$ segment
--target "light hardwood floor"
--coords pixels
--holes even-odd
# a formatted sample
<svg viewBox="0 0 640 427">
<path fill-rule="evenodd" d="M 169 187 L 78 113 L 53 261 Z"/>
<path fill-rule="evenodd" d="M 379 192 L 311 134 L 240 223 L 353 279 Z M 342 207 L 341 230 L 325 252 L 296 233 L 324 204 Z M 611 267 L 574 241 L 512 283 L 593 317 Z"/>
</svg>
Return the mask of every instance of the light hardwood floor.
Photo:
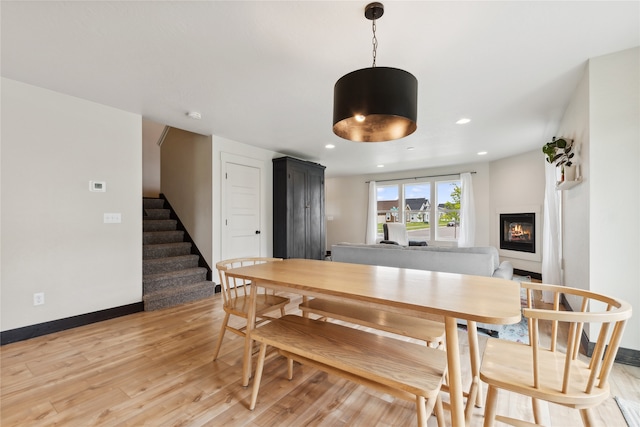
<svg viewBox="0 0 640 427">
<path fill-rule="evenodd" d="M 212 354 L 223 315 L 220 293 L 210 299 L 160 311 L 139 313 L 0 347 L 1 365 L 0 426 L 139 426 L 308 426 L 411 426 L 416 424 L 414 405 L 307 367 L 296 364 L 293 381 L 286 380 L 286 363 L 281 357 L 271 356 L 266 363 L 258 402 L 255 411 L 248 411 L 251 389 L 240 386 L 243 339 L 233 334 L 227 334 L 218 360 L 212 363 Z M 616 364 L 611 379 L 612 395 L 595 413 L 598 422 L 610 426 L 625 426 L 625 421 L 612 397 L 616 395 L 640 402 L 640 368 Z M 529 401 L 522 397 L 504 392 L 499 396 L 498 411 L 532 420 Z M 582 425 L 577 411 L 544 404 L 546 425 L 563 426 Z M 466 333 L 460 335 L 465 384 L 469 376 Z M 482 425 L 482 409 L 474 408 L 472 426 Z M 296 313 L 300 298 L 293 295 L 287 313 Z M 429 426 L 436 425 L 435 417 L 430 417 Z M 487 338 L 479 337 L 482 350 Z"/>
</svg>

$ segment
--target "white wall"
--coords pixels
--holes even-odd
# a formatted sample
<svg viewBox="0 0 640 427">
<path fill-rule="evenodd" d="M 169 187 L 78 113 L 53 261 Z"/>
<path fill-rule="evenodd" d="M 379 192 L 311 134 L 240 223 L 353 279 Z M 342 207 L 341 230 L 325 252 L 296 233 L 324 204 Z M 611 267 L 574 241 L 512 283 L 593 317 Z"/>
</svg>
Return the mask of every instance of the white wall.
<svg viewBox="0 0 640 427">
<path fill-rule="evenodd" d="M 172 127 L 168 132 L 161 147 L 161 191 L 169 202 L 186 229 L 209 266 L 214 270 L 215 266 L 213 255 L 212 212 L 213 207 L 212 188 L 212 137 L 197 134 Z"/>
<path fill-rule="evenodd" d="M 213 248 L 213 254 L 214 264 L 222 259 L 222 237 L 221 186 L 223 182 L 222 172 L 221 153 L 226 153 L 244 157 L 262 162 L 263 164 L 261 180 L 264 205 L 263 214 L 260 219 L 261 225 L 261 245 L 260 252 L 261 256 L 272 256 L 273 249 L 273 174 L 272 159 L 284 156 L 278 153 L 237 142 L 214 135 L 213 140 L 212 174 L 213 186 L 213 240 L 215 244 Z"/>
<path fill-rule="evenodd" d="M 515 268 L 531 272 L 541 273 L 543 220 L 542 219 L 545 180 L 544 175 L 544 157 L 541 149 L 491 162 L 490 167 L 490 204 L 491 208 L 490 233 L 490 245 L 499 249 L 500 245 L 499 238 L 499 212 L 510 211 L 518 213 L 531 212 L 530 208 L 537 208 L 536 219 L 537 224 L 536 235 L 536 255 L 500 250 L 502 260 L 509 260 Z M 540 147 L 545 143 L 541 140 Z"/>
<path fill-rule="evenodd" d="M 630 321 L 623 338 L 622 347 L 640 350 L 640 288 L 638 284 L 640 273 L 640 200 L 640 47 L 592 59 L 589 63 L 589 75 L 590 145 L 589 167 L 590 195 L 589 204 L 590 218 L 589 231 L 590 237 L 589 252 L 590 289 L 627 300 L 636 309 L 636 314 Z"/>
<path fill-rule="evenodd" d="M 142 119 L 142 129 L 143 151 L 142 155 L 143 163 L 142 167 L 143 175 L 143 197 L 158 198 L 161 191 L 160 167 L 161 149 L 158 142 L 166 126 L 149 120 Z"/>
<path fill-rule="evenodd" d="M 363 243 L 365 239 L 368 196 L 368 186 L 367 181 L 374 180 L 401 179 L 422 176 L 427 176 L 449 174 L 471 171 L 478 172 L 472 175 L 476 210 L 476 228 L 475 245 L 480 246 L 489 245 L 489 168 L 488 163 L 473 163 L 446 167 L 406 171 L 399 173 L 378 174 L 332 178 L 325 179 L 326 204 L 325 212 L 327 220 L 327 249 L 330 250 L 331 245 L 342 242 Z"/>
<path fill-rule="evenodd" d="M 2 78 L 1 103 L 2 136 L 1 183 L 1 255 L 0 263 L 1 327 L 3 331 L 138 302 L 142 296 L 142 189 L 141 120 L 140 116 L 8 79 Z M 103 224 L 103 213 L 121 213 L 121 224 Z M 103 193 L 89 191 L 89 180 L 105 181 L 107 191 Z M 33 294 L 37 292 L 45 292 L 45 305 L 33 306 Z"/>
<path fill-rule="evenodd" d="M 576 176 L 582 177 L 582 182 L 569 190 L 561 191 L 562 219 L 561 217 L 563 234 L 562 243 L 563 265 L 563 285 L 588 290 L 590 286 L 589 268 L 585 268 L 585 260 L 590 260 L 590 209 L 589 204 L 590 196 L 590 152 L 589 113 L 589 70 L 586 66 L 585 74 L 579 83 L 565 112 L 556 136 L 574 139 L 574 162 L 577 166 Z M 569 297 L 569 303 L 578 310 L 580 302 Z"/>
</svg>

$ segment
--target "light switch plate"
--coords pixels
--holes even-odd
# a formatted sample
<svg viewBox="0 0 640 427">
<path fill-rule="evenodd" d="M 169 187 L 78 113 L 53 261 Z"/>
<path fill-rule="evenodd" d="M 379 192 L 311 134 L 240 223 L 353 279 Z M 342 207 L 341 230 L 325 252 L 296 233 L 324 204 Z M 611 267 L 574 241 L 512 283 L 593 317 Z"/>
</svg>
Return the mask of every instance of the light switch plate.
<svg viewBox="0 0 640 427">
<path fill-rule="evenodd" d="M 104 223 L 121 223 L 121 213 L 104 213 Z"/>
</svg>

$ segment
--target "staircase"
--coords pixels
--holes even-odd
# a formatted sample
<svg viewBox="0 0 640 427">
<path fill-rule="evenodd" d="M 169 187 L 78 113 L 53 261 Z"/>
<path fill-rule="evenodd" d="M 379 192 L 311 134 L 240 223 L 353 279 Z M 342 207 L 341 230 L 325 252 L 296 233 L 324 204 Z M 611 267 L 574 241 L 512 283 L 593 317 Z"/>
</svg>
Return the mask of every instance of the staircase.
<svg viewBox="0 0 640 427">
<path fill-rule="evenodd" d="M 165 200 L 161 198 L 143 198 L 143 299 L 145 311 L 152 311 L 206 298 L 213 296 L 215 284 L 207 279 L 208 268 L 201 266 L 206 264 L 199 254 L 192 254 L 192 243 L 185 241 L 185 231 L 178 230 L 178 222 L 171 209 L 165 207 Z"/>
</svg>

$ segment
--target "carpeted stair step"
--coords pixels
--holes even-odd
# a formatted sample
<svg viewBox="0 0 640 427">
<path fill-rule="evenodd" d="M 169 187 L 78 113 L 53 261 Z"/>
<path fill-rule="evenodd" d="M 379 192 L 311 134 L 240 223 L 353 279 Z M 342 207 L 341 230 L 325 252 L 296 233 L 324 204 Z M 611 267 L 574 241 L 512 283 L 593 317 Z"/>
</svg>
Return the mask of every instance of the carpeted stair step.
<svg viewBox="0 0 640 427">
<path fill-rule="evenodd" d="M 173 271 L 198 267 L 199 255 L 183 255 L 174 257 L 143 260 L 143 275 L 163 273 Z"/>
<path fill-rule="evenodd" d="M 145 295 L 169 288 L 183 286 L 201 282 L 206 280 L 207 270 L 206 268 L 199 267 L 197 268 L 193 268 L 162 273 L 145 275 L 143 278 L 143 294 Z"/>
<path fill-rule="evenodd" d="M 143 245 L 154 244 L 181 242 L 184 240 L 184 231 L 178 230 L 173 230 L 171 231 L 155 231 L 143 232 Z"/>
<path fill-rule="evenodd" d="M 214 294 L 214 283 L 209 281 L 205 281 L 176 288 L 172 288 L 148 294 L 143 297 L 145 311 L 151 311 L 170 307 L 210 297 Z"/>
<path fill-rule="evenodd" d="M 164 208 L 165 200 L 161 198 L 143 198 L 143 208 L 146 209 L 160 209 Z"/>
<path fill-rule="evenodd" d="M 211 297 L 215 291 L 215 283 L 207 280 L 210 269 L 199 267 L 201 259 L 199 255 L 191 254 L 193 243 L 186 238 L 186 231 L 176 230 L 178 222 L 170 207 L 163 198 L 143 198 L 143 298 L 145 311 L 157 310 Z"/>
<path fill-rule="evenodd" d="M 148 219 L 143 219 L 143 231 L 165 231 L 176 230 L 177 224 L 177 220 L 167 219 L 158 220 Z"/>
<path fill-rule="evenodd" d="M 143 219 L 170 219 L 171 210 L 169 209 L 144 209 L 144 215 Z"/>
<path fill-rule="evenodd" d="M 192 245 L 190 242 L 178 242 L 176 243 L 148 244 L 143 246 L 143 259 L 151 259 L 172 257 L 190 254 Z"/>
</svg>

